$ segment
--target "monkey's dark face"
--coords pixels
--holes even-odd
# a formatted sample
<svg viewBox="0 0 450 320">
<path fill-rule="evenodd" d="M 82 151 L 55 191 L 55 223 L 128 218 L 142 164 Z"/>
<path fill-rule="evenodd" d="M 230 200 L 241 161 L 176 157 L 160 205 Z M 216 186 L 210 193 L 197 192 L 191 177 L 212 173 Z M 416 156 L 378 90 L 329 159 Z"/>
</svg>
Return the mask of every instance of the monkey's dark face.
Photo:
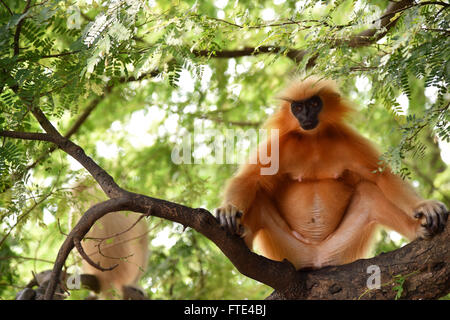
<svg viewBox="0 0 450 320">
<path fill-rule="evenodd" d="M 322 109 L 323 105 L 322 101 L 319 96 L 312 96 L 312 97 L 304 100 L 298 101 L 291 101 L 291 111 L 293 115 L 297 118 L 302 129 L 307 130 L 311 130 L 317 127 L 319 123 L 319 119 L 318 116 Z"/>
</svg>

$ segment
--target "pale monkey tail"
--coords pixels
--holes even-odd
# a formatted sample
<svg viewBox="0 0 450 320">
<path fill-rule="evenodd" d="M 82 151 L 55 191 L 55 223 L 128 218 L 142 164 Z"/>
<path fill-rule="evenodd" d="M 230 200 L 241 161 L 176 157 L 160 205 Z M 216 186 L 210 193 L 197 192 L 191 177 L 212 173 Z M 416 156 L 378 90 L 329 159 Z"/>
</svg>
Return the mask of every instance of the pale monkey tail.
<svg viewBox="0 0 450 320">
<path fill-rule="evenodd" d="M 119 265 L 111 271 L 102 271 L 95 268 L 83 260 L 83 272 L 95 275 L 99 281 L 100 285 L 100 296 L 107 299 L 118 298 L 130 299 L 130 294 L 135 290 L 139 290 L 137 284 L 141 276 L 145 273 L 148 256 L 148 228 L 145 219 L 138 221 L 140 214 L 120 212 L 113 212 L 104 216 L 95 223 L 86 237 L 106 239 L 101 242 L 97 240 L 89 240 L 82 241 L 82 245 L 85 251 L 93 262 L 97 263 L 102 267 L 107 268 L 117 264 Z"/>
</svg>

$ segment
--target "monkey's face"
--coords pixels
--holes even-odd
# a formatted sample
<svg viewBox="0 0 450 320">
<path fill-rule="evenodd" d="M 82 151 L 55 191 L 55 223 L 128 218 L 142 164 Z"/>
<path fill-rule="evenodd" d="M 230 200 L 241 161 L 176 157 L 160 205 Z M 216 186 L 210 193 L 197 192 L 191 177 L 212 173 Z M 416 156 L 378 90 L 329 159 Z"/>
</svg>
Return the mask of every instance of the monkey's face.
<svg viewBox="0 0 450 320">
<path fill-rule="evenodd" d="M 319 113 L 321 112 L 323 105 L 321 98 L 316 95 L 304 100 L 298 101 L 291 101 L 291 111 L 298 121 L 302 129 L 307 130 L 311 130 L 317 127 L 319 123 Z"/>
</svg>

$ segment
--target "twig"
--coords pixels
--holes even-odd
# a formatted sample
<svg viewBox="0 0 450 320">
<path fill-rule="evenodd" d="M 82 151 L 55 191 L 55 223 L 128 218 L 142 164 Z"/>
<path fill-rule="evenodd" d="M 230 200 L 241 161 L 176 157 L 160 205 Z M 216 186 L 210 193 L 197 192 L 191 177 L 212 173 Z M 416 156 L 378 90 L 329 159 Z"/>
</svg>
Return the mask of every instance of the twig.
<svg viewBox="0 0 450 320">
<path fill-rule="evenodd" d="M 118 264 L 116 264 L 110 267 L 106 268 L 103 267 L 98 264 L 97 264 L 91 260 L 91 259 L 85 252 L 81 245 L 79 238 L 75 237 L 73 238 L 73 242 L 76 248 L 85 261 L 95 268 L 100 270 L 103 271 L 108 271 L 112 270 L 118 266 Z"/>
<path fill-rule="evenodd" d="M 51 192 L 50 192 L 41 199 L 33 204 L 30 208 L 19 217 L 18 217 L 16 222 L 15 223 L 2 238 L 0 241 L 0 248 L 9 236 L 14 228 L 29 214 L 39 205 L 47 199 L 53 193 Z"/>
<path fill-rule="evenodd" d="M 6 8 L 10 15 L 13 15 L 13 13 L 9 7 L 4 1 L 5 0 L 0 0 L 0 1 L 4 6 Z"/>
<path fill-rule="evenodd" d="M 15 32 L 13 45 L 14 51 L 14 56 L 17 56 L 19 53 L 19 43 L 21 30 L 26 17 L 23 17 L 18 23 L 16 28 L 16 32 Z M 29 9 L 31 4 L 31 0 L 27 0 L 27 2 L 24 10 L 22 13 L 23 16 Z"/>
<path fill-rule="evenodd" d="M 450 4 L 445 3 L 441 2 L 425 1 L 426 2 L 415 3 L 411 5 L 397 9 L 387 13 L 376 19 L 372 21 L 372 24 L 376 23 L 375 22 L 391 16 L 397 13 L 402 12 L 408 9 L 419 6 L 432 5 L 437 5 L 444 6 L 444 8 L 449 7 L 450 5 Z"/>
</svg>

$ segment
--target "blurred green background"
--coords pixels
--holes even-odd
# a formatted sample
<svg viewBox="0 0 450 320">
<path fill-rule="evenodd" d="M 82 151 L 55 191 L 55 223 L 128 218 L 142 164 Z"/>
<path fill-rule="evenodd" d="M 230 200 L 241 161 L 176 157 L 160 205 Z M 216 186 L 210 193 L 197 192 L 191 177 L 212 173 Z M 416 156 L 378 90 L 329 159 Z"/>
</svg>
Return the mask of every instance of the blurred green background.
<svg viewBox="0 0 450 320">
<path fill-rule="evenodd" d="M 25 1 L 1 0 L 0 8 L 0 130 L 39 132 L 39 125 L 29 112 L 29 105 L 38 104 L 62 134 L 75 127 L 72 138 L 125 189 L 193 207 L 203 207 L 211 211 L 219 205 L 225 181 L 236 171 L 238 164 L 174 164 L 171 159 L 172 150 L 194 129 L 215 130 L 226 137 L 227 130 L 257 129 L 278 106 L 276 95 L 293 78 L 313 74 L 336 79 L 344 95 L 348 96 L 358 111 L 351 119 L 352 124 L 364 135 L 378 144 L 385 160 L 426 198 L 434 198 L 450 204 L 449 94 L 449 13 L 446 5 L 413 5 L 394 14 L 395 26 L 377 30 L 388 34 L 359 47 L 352 47 L 347 41 L 360 31 L 377 26 L 390 1 L 301 1 L 279 0 L 257 1 L 244 0 L 190 1 L 83 0 L 77 1 L 38 0 Z M 62 151 L 50 151 L 50 143 L 2 138 L 0 142 L 0 299 L 10 299 L 32 279 L 32 273 L 50 269 L 66 233 L 74 225 L 88 199 L 74 198 L 70 190 L 80 181 L 91 181 L 86 170 Z M 147 271 L 140 283 L 151 299 L 262 299 L 270 294 L 271 289 L 239 274 L 218 248 L 196 231 L 156 218 L 149 218 L 150 252 Z M 372 255 L 403 246 L 407 242 L 396 233 L 380 229 Z M 198 156 L 207 154 L 214 137 L 205 132 L 197 137 Z M 68 270 L 73 272 L 81 264 L 78 255 L 73 252 L 67 262 Z M 83 299 L 89 294 L 86 290 L 71 291 L 70 299 Z M 247 153 L 255 141 L 236 147 L 236 155 Z M 296 49 L 306 54 L 303 59 L 294 62 L 289 56 Z"/>
</svg>

